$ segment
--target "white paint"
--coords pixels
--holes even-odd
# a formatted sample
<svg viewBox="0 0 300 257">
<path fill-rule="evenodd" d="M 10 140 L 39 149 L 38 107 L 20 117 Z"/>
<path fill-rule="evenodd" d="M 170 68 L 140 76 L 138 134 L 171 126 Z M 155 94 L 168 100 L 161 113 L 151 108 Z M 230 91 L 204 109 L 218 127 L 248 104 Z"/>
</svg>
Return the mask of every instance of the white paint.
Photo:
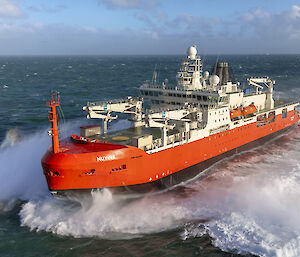
<svg viewBox="0 0 300 257">
<path fill-rule="evenodd" d="M 101 161 L 99 162 L 114 160 L 116 159 L 116 156 L 114 155 L 108 155 L 106 156 L 102 156 L 96 157 L 96 158 L 98 162 Z"/>
</svg>

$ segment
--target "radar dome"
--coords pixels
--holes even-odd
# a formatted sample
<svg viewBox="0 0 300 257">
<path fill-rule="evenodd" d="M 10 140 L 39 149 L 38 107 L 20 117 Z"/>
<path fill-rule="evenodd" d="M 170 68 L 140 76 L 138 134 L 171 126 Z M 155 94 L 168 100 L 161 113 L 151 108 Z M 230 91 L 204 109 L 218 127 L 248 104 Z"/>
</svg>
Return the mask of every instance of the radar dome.
<svg viewBox="0 0 300 257">
<path fill-rule="evenodd" d="M 209 72 L 207 71 L 206 70 L 203 74 L 204 79 L 208 79 L 209 77 Z"/>
<path fill-rule="evenodd" d="M 195 59 L 197 52 L 196 46 L 190 46 L 187 50 L 187 54 L 191 59 Z"/>
<path fill-rule="evenodd" d="M 213 85 L 217 85 L 220 81 L 220 78 L 216 75 L 212 75 L 210 80 Z"/>
</svg>

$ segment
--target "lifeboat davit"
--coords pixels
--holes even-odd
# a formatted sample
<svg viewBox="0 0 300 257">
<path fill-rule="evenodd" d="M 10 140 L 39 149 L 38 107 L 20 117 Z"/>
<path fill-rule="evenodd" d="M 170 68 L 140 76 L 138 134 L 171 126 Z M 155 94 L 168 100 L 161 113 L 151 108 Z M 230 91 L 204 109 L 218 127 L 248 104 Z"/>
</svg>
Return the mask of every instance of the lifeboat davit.
<svg viewBox="0 0 300 257">
<path fill-rule="evenodd" d="M 238 108 L 233 109 L 230 113 L 230 118 L 233 119 L 240 117 L 242 115 L 242 111 Z"/>
<path fill-rule="evenodd" d="M 249 106 L 243 108 L 242 115 L 245 116 L 252 114 L 258 111 L 257 110 L 257 109 L 255 105 L 254 104 L 250 104 Z"/>
</svg>

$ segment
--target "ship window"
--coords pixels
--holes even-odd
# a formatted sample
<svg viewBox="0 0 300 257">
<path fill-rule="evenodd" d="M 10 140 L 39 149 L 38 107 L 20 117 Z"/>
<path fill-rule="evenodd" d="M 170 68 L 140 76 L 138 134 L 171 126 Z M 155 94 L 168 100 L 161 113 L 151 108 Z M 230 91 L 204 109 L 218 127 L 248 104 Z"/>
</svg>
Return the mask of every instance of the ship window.
<svg viewBox="0 0 300 257">
<path fill-rule="evenodd" d="M 201 100 L 201 96 L 197 96 L 197 100 Z"/>
<path fill-rule="evenodd" d="M 147 96 L 149 93 L 150 92 L 146 91 L 143 93 Z"/>
<path fill-rule="evenodd" d="M 152 96 L 153 96 L 153 94 L 150 90 L 149 95 Z"/>
<path fill-rule="evenodd" d="M 168 96 L 173 96 L 172 93 L 168 93 Z"/>
<path fill-rule="evenodd" d="M 51 171 L 49 172 L 51 176 L 60 176 L 60 173 L 57 171 Z"/>
<path fill-rule="evenodd" d="M 203 101 L 207 101 L 207 96 L 203 96 Z"/>
<path fill-rule="evenodd" d="M 196 98 L 196 95 L 193 95 L 193 98 Z"/>
<path fill-rule="evenodd" d="M 286 108 L 282 110 L 282 118 L 286 118 L 287 116 L 287 108 Z"/>
<path fill-rule="evenodd" d="M 181 97 L 181 94 L 177 94 L 177 97 Z"/>
<path fill-rule="evenodd" d="M 257 116 L 257 121 L 256 124 L 257 122 L 257 127 L 263 126 L 266 125 L 267 121 L 267 119 L 266 114 L 261 115 Z"/>
<path fill-rule="evenodd" d="M 83 173 L 86 175 L 94 175 L 95 171 L 95 169 L 91 169 L 90 171 Z"/>
<path fill-rule="evenodd" d="M 275 121 L 275 111 L 273 111 L 269 113 L 268 116 L 268 122 L 271 123 Z"/>
</svg>

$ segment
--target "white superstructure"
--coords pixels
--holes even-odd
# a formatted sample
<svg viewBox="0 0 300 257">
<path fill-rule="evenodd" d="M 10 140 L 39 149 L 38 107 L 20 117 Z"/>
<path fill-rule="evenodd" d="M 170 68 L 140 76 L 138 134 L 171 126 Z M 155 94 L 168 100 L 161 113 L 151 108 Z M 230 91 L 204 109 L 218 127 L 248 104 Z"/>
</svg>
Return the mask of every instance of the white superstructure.
<svg viewBox="0 0 300 257">
<path fill-rule="evenodd" d="M 183 61 L 176 77 L 177 81 L 177 85 L 169 85 L 165 82 L 158 84 L 157 81 L 156 71 L 151 82 L 146 82 L 140 87 L 141 97 L 134 99 L 130 97 L 124 100 L 119 100 L 111 102 L 91 103 L 84 107 L 88 114 L 88 118 L 97 118 L 103 120 L 104 133 L 106 133 L 107 123 L 116 118 L 112 113 L 123 113 L 130 114 L 130 120 L 134 127 L 156 128 L 160 128 L 161 132 L 161 136 L 156 138 L 152 137 L 146 145 L 144 142 L 142 148 L 151 153 L 166 149 L 167 148 L 193 141 L 224 131 L 257 122 L 260 126 L 262 117 L 272 117 L 281 113 L 294 109 L 299 103 L 280 106 L 274 109 L 274 101 L 272 95 L 275 82 L 267 77 L 259 78 L 249 78 L 248 81 L 249 86 L 253 86 L 255 90 L 250 93 L 246 94 L 239 88 L 239 83 L 235 82 L 234 76 L 230 66 L 225 62 L 218 62 L 212 69 L 210 73 L 207 71 L 203 72 L 201 59 L 197 52 L 196 46 L 192 46 L 188 48 L 186 57 Z M 151 110 L 144 110 L 143 105 L 144 98 L 150 99 L 151 103 Z"/>
</svg>

